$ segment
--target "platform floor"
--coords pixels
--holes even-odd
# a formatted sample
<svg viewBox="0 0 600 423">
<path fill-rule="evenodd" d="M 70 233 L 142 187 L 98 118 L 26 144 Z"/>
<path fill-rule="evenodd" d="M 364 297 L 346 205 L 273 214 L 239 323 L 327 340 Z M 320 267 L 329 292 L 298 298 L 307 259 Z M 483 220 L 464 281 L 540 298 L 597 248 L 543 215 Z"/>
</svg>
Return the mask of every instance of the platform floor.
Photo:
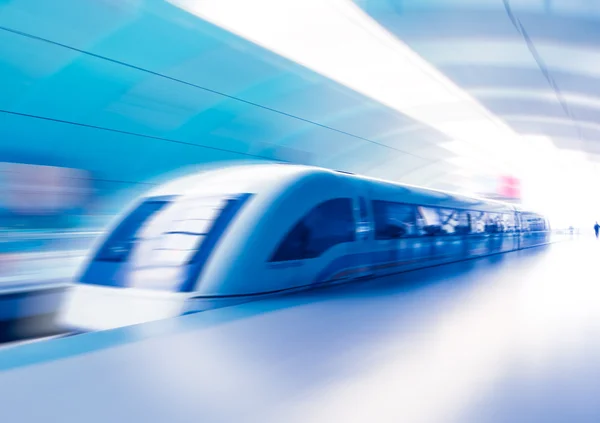
<svg viewBox="0 0 600 423">
<path fill-rule="evenodd" d="M 107 422 L 274 422 L 369 422 L 443 423 L 600 422 L 600 241 L 585 239 L 505 255 L 413 272 L 375 282 L 344 286 L 228 308 L 145 325 L 36 343 L 0 350 L 0 412 L 5 421 L 78 423 Z"/>
</svg>

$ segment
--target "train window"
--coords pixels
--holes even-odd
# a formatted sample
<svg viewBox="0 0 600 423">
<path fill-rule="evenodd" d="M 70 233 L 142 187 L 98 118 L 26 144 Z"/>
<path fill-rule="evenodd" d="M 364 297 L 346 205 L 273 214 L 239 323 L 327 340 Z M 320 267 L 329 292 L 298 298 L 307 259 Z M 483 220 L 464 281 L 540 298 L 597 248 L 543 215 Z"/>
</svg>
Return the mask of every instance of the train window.
<svg viewBox="0 0 600 423">
<path fill-rule="evenodd" d="M 470 232 L 470 218 L 468 212 L 453 209 L 421 207 L 419 209 L 424 221 L 423 228 L 423 232 L 429 235 L 448 234 L 466 234 Z"/>
<path fill-rule="evenodd" d="M 471 220 L 471 233 L 486 233 L 486 223 L 487 217 L 485 212 L 474 211 L 469 212 Z"/>
<path fill-rule="evenodd" d="M 242 194 L 212 197 L 208 197 L 182 204 L 186 207 L 192 206 L 185 215 L 190 221 L 196 221 L 188 225 L 178 220 L 172 231 L 168 232 L 160 239 L 162 247 L 156 249 L 152 259 L 153 263 L 165 266 L 185 266 L 184 276 L 177 289 L 182 292 L 188 292 L 193 290 L 199 275 L 216 247 L 218 242 L 243 206 L 251 198 L 253 194 L 243 193 Z M 153 285 L 147 280 L 141 279 L 137 281 L 132 281 L 131 286 L 135 286 L 139 282 L 144 288 L 153 289 L 166 289 L 163 280 Z M 212 221 L 202 223 L 207 217 L 212 217 Z"/>
<path fill-rule="evenodd" d="M 342 243 L 353 242 L 355 238 L 355 224 L 352 208 L 352 200 L 348 198 L 341 198 L 324 202 L 314 208 L 294 227 L 282 242 L 271 258 L 273 262 L 316 258 L 332 247 Z"/>
<path fill-rule="evenodd" d="M 429 235 L 437 235 L 443 233 L 442 227 L 443 225 L 442 216 L 439 210 L 435 208 L 429 207 L 420 206 L 417 208 L 422 219 L 422 225 L 421 229 L 424 234 Z M 451 217 L 451 213 L 450 213 L 448 217 Z"/>
<path fill-rule="evenodd" d="M 314 209 L 304 220 L 305 224 L 309 228 L 310 234 L 308 241 L 305 258 L 313 258 L 317 257 L 335 245 L 348 242 L 353 242 L 355 239 L 355 223 L 352 211 L 352 199 L 335 199 L 324 203 Z"/>
<path fill-rule="evenodd" d="M 381 240 L 390 239 L 394 239 L 418 234 L 417 229 L 416 214 L 414 206 L 399 203 L 375 200 L 373 203 L 373 208 L 375 224 L 375 239 Z"/>
<path fill-rule="evenodd" d="M 458 232 L 457 228 L 459 224 L 459 212 L 455 210 L 451 209 L 436 209 L 440 217 L 440 223 L 441 233 L 446 234 L 455 234 Z"/>
<path fill-rule="evenodd" d="M 545 231 L 547 230 L 546 223 L 545 219 L 538 215 L 530 213 L 524 213 L 521 215 L 522 225 L 522 230 L 525 232 L 534 232 Z"/>
<path fill-rule="evenodd" d="M 485 220 L 485 233 L 496 233 L 503 232 L 502 214 L 497 213 L 487 213 Z"/>
<path fill-rule="evenodd" d="M 466 211 L 452 210 L 442 210 L 443 214 L 442 227 L 442 232 L 449 234 L 468 234 L 470 231 L 470 219 L 469 215 Z"/>
<path fill-rule="evenodd" d="M 104 261 L 121 262 L 126 261 L 137 242 L 138 234 L 143 228 L 145 224 L 151 217 L 155 215 L 170 202 L 167 200 L 161 200 L 151 199 L 142 203 L 134 210 L 126 216 L 109 237 L 101 248 L 95 260 Z"/>
<path fill-rule="evenodd" d="M 146 289 L 188 291 L 193 288 L 203 267 L 212 253 L 220 238 L 241 208 L 252 194 L 239 194 L 211 198 L 189 202 L 182 200 L 175 202 L 162 197 L 148 200 L 125 217 L 101 248 L 95 261 L 114 262 L 116 266 L 99 268 L 95 262 L 91 264 L 81 278 L 81 282 L 94 285 L 140 287 Z M 175 268 L 181 266 L 182 278 L 175 287 L 172 279 L 155 279 L 139 276 L 138 270 L 143 272 L 154 267 Z M 128 271 L 123 271 L 121 267 L 124 262 L 128 262 Z M 212 217 L 212 222 L 207 222 L 207 217 Z M 186 210 L 190 213 L 181 213 Z"/>
<path fill-rule="evenodd" d="M 457 220 L 456 231 L 459 234 L 469 234 L 470 232 L 471 225 L 471 221 L 469 213 L 467 211 L 461 210 L 463 211 L 457 211 L 457 215 L 456 220 Z"/>
<path fill-rule="evenodd" d="M 300 260 L 305 258 L 305 251 L 309 236 L 309 230 L 302 220 L 292 229 L 277 250 L 271 259 L 271 261 L 275 262 L 295 260 Z"/>
<path fill-rule="evenodd" d="M 418 209 L 425 222 L 426 225 L 441 225 L 441 221 L 440 216 L 438 212 L 435 208 L 419 206 Z"/>
</svg>

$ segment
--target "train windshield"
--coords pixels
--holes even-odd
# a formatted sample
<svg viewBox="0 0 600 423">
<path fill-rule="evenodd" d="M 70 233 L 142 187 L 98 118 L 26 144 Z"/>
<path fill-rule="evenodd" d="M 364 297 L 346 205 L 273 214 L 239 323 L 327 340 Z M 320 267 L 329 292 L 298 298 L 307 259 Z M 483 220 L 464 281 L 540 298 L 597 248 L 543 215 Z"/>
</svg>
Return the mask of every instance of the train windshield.
<svg viewBox="0 0 600 423">
<path fill-rule="evenodd" d="M 83 283 L 159 290 L 180 291 L 188 291 L 192 289 L 205 263 L 212 252 L 217 242 L 233 218 L 250 194 L 229 194 L 179 199 L 173 202 L 171 198 L 150 199 L 142 203 L 135 209 L 120 223 L 100 249 L 94 261 L 87 270 L 82 279 Z M 105 268 L 109 263 L 114 263 L 110 268 Z"/>
<path fill-rule="evenodd" d="M 125 218 L 117 227 L 106 241 L 100 250 L 96 258 L 97 261 L 122 262 L 127 260 L 139 239 L 138 235 L 142 230 L 147 222 L 154 216 L 155 216 L 169 204 L 172 198 L 152 198 L 141 204 L 128 215 Z"/>
</svg>

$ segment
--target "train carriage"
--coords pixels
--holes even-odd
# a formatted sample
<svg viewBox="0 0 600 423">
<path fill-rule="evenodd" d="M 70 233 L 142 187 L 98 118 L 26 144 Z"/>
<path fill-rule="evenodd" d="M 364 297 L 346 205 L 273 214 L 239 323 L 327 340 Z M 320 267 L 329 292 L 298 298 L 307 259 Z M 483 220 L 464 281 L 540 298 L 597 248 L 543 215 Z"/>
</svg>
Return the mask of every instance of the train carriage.
<svg viewBox="0 0 600 423">
<path fill-rule="evenodd" d="M 228 167 L 182 178 L 158 188 L 137 201 L 93 249 L 76 282 L 69 291 L 59 319 L 65 326 L 82 330 L 104 329 L 190 313 L 279 293 L 359 279 L 365 279 L 433 265 L 511 251 L 549 242 L 549 225 L 542 216 L 503 203 L 399 184 L 309 166 L 270 164 L 258 164 Z"/>
</svg>

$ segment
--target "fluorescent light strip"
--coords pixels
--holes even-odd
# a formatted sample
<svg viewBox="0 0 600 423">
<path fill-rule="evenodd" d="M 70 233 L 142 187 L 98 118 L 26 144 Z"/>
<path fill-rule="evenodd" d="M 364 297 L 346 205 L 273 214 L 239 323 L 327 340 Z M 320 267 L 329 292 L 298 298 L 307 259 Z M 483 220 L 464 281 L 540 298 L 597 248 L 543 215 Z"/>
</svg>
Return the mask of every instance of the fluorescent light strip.
<svg viewBox="0 0 600 423">
<path fill-rule="evenodd" d="M 556 93 L 549 88 L 548 89 L 506 88 L 500 88 L 486 87 L 482 88 L 469 89 L 469 93 L 475 97 L 479 98 L 492 99 L 512 100 L 516 101 L 521 100 L 539 101 L 543 102 L 556 103 Z M 576 92 L 561 91 L 561 95 L 570 106 L 600 109 L 600 97 L 592 95 L 588 95 Z"/>
<path fill-rule="evenodd" d="M 484 38 L 476 39 L 462 37 L 416 41 L 412 44 L 414 49 L 427 56 L 434 58 L 436 64 L 443 67 L 454 66 L 484 66 L 490 68 L 496 67 L 531 70 L 539 70 L 539 67 L 523 43 L 521 39 L 488 39 Z M 596 78 L 600 77 L 600 70 L 597 65 L 600 59 L 600 52 L 596 46 L 583 46 L 572 43 L 553 42 L 542 40 L 536 40 L 536 49 L 543 58 L 547 67 L 553 71 Z"/>
</svg>

